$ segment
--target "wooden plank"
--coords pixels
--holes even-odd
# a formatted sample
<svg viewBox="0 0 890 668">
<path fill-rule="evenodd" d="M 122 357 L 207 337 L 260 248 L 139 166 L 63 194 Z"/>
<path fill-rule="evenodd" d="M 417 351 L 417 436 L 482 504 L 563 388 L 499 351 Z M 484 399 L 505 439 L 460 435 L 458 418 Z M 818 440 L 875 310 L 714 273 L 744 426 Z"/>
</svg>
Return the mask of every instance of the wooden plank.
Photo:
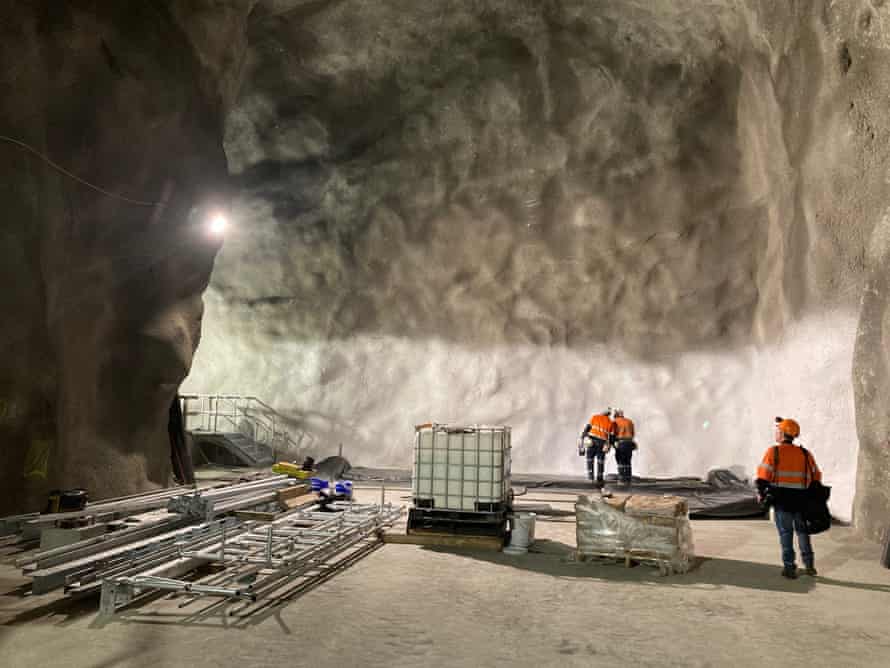
<svg viewBox="0 0 890 668">
<path fill-rule="evenodd" d="M 277 492 L 278 501 L 283 503 L 286 500 L 305 495 L 310 491 L 311 487 L 309 484 L 301 484 L 288 487 Z"/>
<path fill-rule="evenodd" d="M 281 498 L 281 491 L 278 492 L 281 512 L 266 512 L 243 510 L 235 511 L 234 515 L 238 518 L 249 521 L 272 521 L 282 516 L 284 511 L 288 511 L 313 504 L 318 501 L 318 496 L 316 492 L 304 493 L 311 487 L 307 485 L 295 486 L 298 491 L 305 492 L 298 495 L 288 494 L 285 498 Z"/>
<path fill-rule="evenodd" d="M 237 510 L 234 514 L 236 518 L 248 521 L 258 521 L 267 522 L 272 521 L 280 516 L 280 513 L 252 511 L 241 510 Z"/>
<path fill-rule="evenodd" d="M 626 504 L 632 495 L 619 493 L 612 493 L 607 496 L 604 496 L 600 499 L 609 506 L 620 511 L 624 511 Z"/>
<path fill-rule="evenodd" d="M 503 546 L 503 539 L 495 536 L 478 536 L 428 533 L 417 533 L 407 534 L 391 532 L 384 532 L 382 536 L 384 543 L 461 548 L 494 551 L 500 551 Z"/>
<path fill-rule="evenodd" d="M 685 498 L 665 495 L 664 496 L 646 495 L 642 495 L 638 494 L 631 497 L 625 505 L 625 512 L 630 515 L 657 515 L 669 517 L 684 516 L 688 513 L 688 503 Z"/>
<path fill-rule="evenodd" d="M 306 494 L 286 499 L 280 502 L 283 508 L 287 510 L 292 510 L 301 506 L 312 504 L 318 501 L 318 494 L 313 492 L 313 493 Z"/>
</svg>

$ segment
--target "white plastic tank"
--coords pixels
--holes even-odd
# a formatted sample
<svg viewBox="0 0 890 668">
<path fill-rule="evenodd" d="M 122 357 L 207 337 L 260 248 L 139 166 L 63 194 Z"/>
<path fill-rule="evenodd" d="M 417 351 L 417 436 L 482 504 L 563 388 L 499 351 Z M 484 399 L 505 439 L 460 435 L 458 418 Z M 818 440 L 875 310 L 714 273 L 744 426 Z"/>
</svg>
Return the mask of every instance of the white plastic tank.
<svg viewBox="0 0 890 668">
<path fill-rule="evenodd" d="M 510 491 L 510 426 L 454 426 L 442 424 L 427 424 L 416 427 L 412 487 L 412 494 L 416 506 L 438 510 L 452 510 L 476 512 L 496 512 L 506 508 Z"/>
</svg>

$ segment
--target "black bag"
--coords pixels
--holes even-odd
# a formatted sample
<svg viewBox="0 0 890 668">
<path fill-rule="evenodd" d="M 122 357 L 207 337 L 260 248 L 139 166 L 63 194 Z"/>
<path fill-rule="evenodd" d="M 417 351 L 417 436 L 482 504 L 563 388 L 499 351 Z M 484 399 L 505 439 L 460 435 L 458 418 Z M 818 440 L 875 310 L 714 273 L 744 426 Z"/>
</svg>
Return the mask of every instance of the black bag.
<svg viewBox="0 0 890 668">
<path fill-rule="evenodd" d="M 813 535 L 827 531 L 831 527 L 832 519 L 827 503 L 832 489 L 818 481 L 807 482 L 812 478 L 812 471 L 810 467 L 810 456 L 807 450 L 801 446 L 805 459 L 806 464 L 804 480 L 806 487 L 802 494 L 793 490 L 781 497 L 782 488 L 770 488 L 767 498 L 767 504 L 776 505 L 776 501 L 786 501 L 790 508 L 801 513 L 807 534 Z M 774 469 L 779 470 L 779 449 L 776 445 L 774 455 Z M 794 493 L 793 504 L 790 497 L 790 493 Z"/>
<path fill-rule="evenodd" d="M 812 535 L 824 532 L 831 528 L 832 519 L 828 505 L 831 488 L 824 485 L 819 481 L 814 480 L 806 487 L 806 501 L 802 513 L 807 534 Z M 805 457 L 806 467 L 806 481 L 811 476 L 810 461 L 810 456 L 807 450 L 801 446 Z"/>
</svg>

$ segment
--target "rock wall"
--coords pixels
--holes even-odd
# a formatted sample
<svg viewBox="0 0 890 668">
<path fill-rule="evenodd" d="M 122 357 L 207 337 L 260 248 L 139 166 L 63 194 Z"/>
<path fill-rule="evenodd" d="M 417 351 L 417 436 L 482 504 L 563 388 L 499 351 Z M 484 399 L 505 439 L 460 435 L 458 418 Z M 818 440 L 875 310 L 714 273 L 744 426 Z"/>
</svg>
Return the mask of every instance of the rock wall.
<svg viewBox="0 0 890 668">
<path fill-rule="evenodd" d="M 848 85 L 851 126 L 847 130 L 850 145 L 856 156 L 844 179 L 835 188 L 846 207 L 848 225 L 855 220 L 867 221 L 868 235 L 862 260 L 867 272 L 861 295 L 860 315 L 856 339 L 853 377 L 856 400 L 856 421 L 860 446 L 858 464 L 856 502 L 853 510 L 856 522 L 874 538 L 880 538 L 890 527 L 890 367 L 887 360 L 890 349 L 890 272 L 890 212 L 888 208 L 888 157 L 887 142 L 890 130 L 885 102 L 890 92 L 887 76 L 888 51 L 890 43 L 890 8 L 886 3 L 872 3 L 861 8 L 855 20 L 843 25 L 846 32 L 858 38 L 845 44 L 848 50 L 841 53 L 843 64 L 849 63 Z"/>
<path fill-rule="evenodd" d="M 750 471 L 770 441 L 773 415 L 795 415 L 833 486 L 835 513 L 850 518 L 857 458 L 853 358 L 862 285 L 880 261 L 866 259 L 872 229 L 883 214 L 886 113 L 877 108 L 888 63 L 883 33 L 890 11 L 883 3 L 622 1 L 375 3 L 260 2 L 251 23 L 245 85 L 226 127 L 226 154 L 240 191 L 235 228 L 220 255 L 207 298 L 206 331 L 187 390 L 255 393 L 288 414 L 309 448 L 328 452 L 341 441 L 353 462 L 408 465 L 413 424 L 430 420 L 513 424 L 515 469 L 580 473 L 573 442 L 590 411 L 618 404 L 639 422 L 640 474 L 700 474 L 712 466 L 742 465 Z M 865 424 L 859 395 L 860 499 L 888 480 L 885 465 L 863 482 L 883 443 L 887 416 Z M 857 350 L 856 378 L 865 355 Z"/>
<path fill-rule="evenodd" d="M 207 237 L 201 223 L 208 207 L 227 203 L 226 163 L 222 145 L 224 111 L 233 98 L 246 43 L 245 26 L 250 3 L 198 1 L 186 3 L 53 2 L 3 2 L 0 38 L 0 185 L 3 204 L 0 255 L 2 329 L 0 339 L 0 513 L 39 508 L 51 487 L 85 486 L 94 497 L 122 494 L 169 483 L 171 466 L 166 413 L 179 384 L 187 374 L 200 333 L 201 300 L 219 243 Z"/>
<path fill-rule="evenodd" d="M 341 442 L 356 463 L 407 465 L 413 424 L 429 420 L 513 424 L 517 470 L 580 472 L 574 439 L 590 411 L 617 404 L 639 421 L 640 474 L 702 473 L 711 466 L 741 465 L 750 470 L 769 441 L 773 414 L 795 415 L 835 489 L 834 510 L 876 535 L 890 516 L 886 344 L 887 49 L 890 8 L 883 0 L 783 3 L 766 0 L 445 0 L 429 3 L 292 0 L 133 3 L 28 1 L 5 4 L 0 31 L 0 190 L 4 197 L 0 349 L 0 480 L 4 510 L 32 508 L 50 487 L 81 485 L 102 496 L 167 483 L 170 472 L 165 413 L 201 335 L 202 300 L 218 244 L 206 236 L 205 215 L 235 192 L 234 227 L 219 258 L 208 293 L 204 338 L 185 391 L 256 393 L 288 415 L 307 448 L 323 455 Z M 97 192 L 9 139 L 22 142 L 107 192 Z M 228 115 L 240 78 L 246 83 Z"/>
</svg>

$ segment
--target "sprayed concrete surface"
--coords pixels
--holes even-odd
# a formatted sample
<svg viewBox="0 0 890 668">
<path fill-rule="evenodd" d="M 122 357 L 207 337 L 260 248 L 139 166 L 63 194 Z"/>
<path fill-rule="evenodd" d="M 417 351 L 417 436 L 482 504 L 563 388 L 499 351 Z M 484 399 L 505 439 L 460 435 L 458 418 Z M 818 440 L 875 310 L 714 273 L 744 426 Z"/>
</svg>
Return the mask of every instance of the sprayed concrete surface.
<svg viewBox="0 0 890 668">
<path fill-rule="evenodd" d="M 890 572 L 877 565 L 878 545 L 857 540 L 849 529 L 837 527 L 814 539 L 820 577 L 789 582 L 779 576 L 777 537 L 767 521 L 693 522 L 696 544 L 703 563 L 686 576 L 659 577 L 651 568 L 575 563 L 568 558 L 574 545 L 574 521 L 538 522 L 534 553 L 516 558 L 497 553 L 449 551 L 390 544 L 247 629 L 221 628 L 229 621 L 213 615 L 184 626 L 173 621 L 184 613 L 171 601 L 156 601 L 138 611 L 140 622 L 131 612 L 102 627 L 95 623 L 93 606 L 50 614 L 22 611 L 22 600 L 11 593 L 0 598 L 4 619 L 18 616 L 18 622 L 0 627 L 0 663 L 8 667 L 302 665 L 398 666 L 726 666 L 749 665 L 816 666 L 886 666 L 890 648 L 885 614 L 890 604 Z M 538 493 L 524 500 L 549 503 L 570 497 Z M 17 584 L 3 565 L 3 591 Z M 361 491 L 359 495 L 377 499 L 376 490 Z M 404 492 L 391 495 L 396 502 Z"/>
<path fill-rule="evenodd" d="M 287 416 L 309 446 L 323 452 L 345 442 L 354 462 L 372 466 L 407 466 L 412 424 L 430 421 L 505 423 L 514 427 L 516 470 L 572 473 L 575 438 L 592 411 L 621 405 L 639 426 L 638 472 L 650 476 L 701 475 L 715 466 L 752 468 L 770 443 L 774 415 L 794 416 L 834 488 L 831 510 L 842 519 L 851 519 L 859 453 L 857 426 L 864 446 L 859 469 L 861 524 L 882 528 L 887 514 L 885 368 L 880 325 L 886 296 L 880 284 L 864 324 L 860 301 L 867 279 L 883 270 L 873 232 L 886 226 L 886 100 L 890 6 L 866 1 L 786 3 L 757 0 L 625 0 L 538 2 L 458 0 L 436 3 L 258 2 L 249 25 L 243 87 L 226 124 L 225 151 L 237 191 L 231 227 L 207 292 L 203 337 L 185 391 L 256 394 Z"/>
<path fill-rule="evenodd" d="M 505 424 L 513 427 L 513 471 L 582 476 L 585 464 L 575 450 L 576 438 L 591 412 L 611 405 L 624 406 L 636 423 L 639 449 L 634 458 L 635 474 L 654 477 L 703 476 L 713 468 L 740 467 L 750 477 L 773 438 L 773 414 L 804 416 L 801 442 L 812 451 L 832 488 L 831 508 L 836 517 L 850 520 L 855 476 L 854 402 L 849 376 L 856 320 L 812 317 L 794 327 L 779 343 L 724 353 L 688 352 L 657 363 L 645 363 L 601 345 L 579 350 L 563 346 L 502 345 L 480 350 L 447 342 L 364 336 L 344 340 L 304 342 L 262 337 L 227 339 L 224 328 L 209 327 L 199 350 L 200 373 L 187 380 L 186 388 L 268 396 L 288 415 L 298 414 L 303 443 L 314 454 L 334 452 L 341 442 L 346 456 L 356 465 L 411 468 L 415 425 L 434 420 L 462 424 Z M 261 356 L 251 352 L 261 339 Z M 214 308 L 222 306 L 211 297 L 207 300 Z M 788 373 L 775 374 L 780 364 Z"/>
</svg>

